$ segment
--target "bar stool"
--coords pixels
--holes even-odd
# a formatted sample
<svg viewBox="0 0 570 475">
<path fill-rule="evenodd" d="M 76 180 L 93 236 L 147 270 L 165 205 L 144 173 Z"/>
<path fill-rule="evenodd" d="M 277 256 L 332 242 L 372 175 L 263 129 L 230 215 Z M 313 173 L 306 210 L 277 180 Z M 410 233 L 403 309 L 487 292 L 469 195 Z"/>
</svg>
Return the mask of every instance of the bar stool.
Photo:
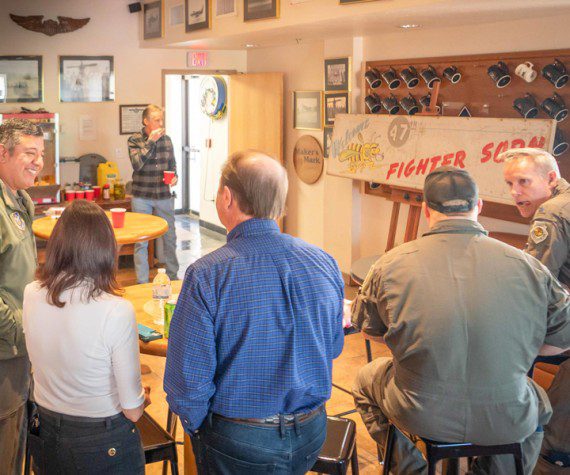
<svg viewBox="0 0 570 475">
<path fill-rule="evenodd" d="M 450 443 L 433 441 L 416 435 L 410 434 L 398 428 L 390 421 L 389 429 L 386 444 L 383 473 L 389 474 L 391 467 L 396 430 L 409 440 L 422 454 L 427 461 L 428 475 L 435 475 L 437 462 L 446 459 L 456 459 L 464 457 L 489 456 L 491 455 L 512 454 L 515 462 L 516 475 L 523 475 L 522 448 L 520 443 L 516 443 L 496 445 L 484 446 L 467 443 Z"/>
<path fill-rule="evenodd" d="M 327 433 L 325 442 L 311 471 L 321 473 L 335 475 L 346 475 L 349 463 L 352 469 L 352 474 L 358 475 L 359 471 L 358 466 L 358 460 L 356 444 L 356 424 L 352 420 L 329 416 L 327 419 Z"/>
</svg>

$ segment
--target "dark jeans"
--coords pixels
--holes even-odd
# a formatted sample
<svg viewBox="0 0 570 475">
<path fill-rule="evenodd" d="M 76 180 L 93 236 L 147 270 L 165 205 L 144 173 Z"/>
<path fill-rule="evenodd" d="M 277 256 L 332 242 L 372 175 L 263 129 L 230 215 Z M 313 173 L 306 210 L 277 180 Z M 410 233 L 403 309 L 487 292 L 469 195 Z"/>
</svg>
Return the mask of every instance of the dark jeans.
<svg viewBox="0 0 570 475">
<path fill-rule="evenodd" d="M 280 474 L 303 474 L 312 468 L 324 443 L 326 435 L 326 412 L 323 408 L 307 419 L 298 423 L 286 423 L 281 429 L 279 425 L 262 425 L 231 421 L 214 415 L 206 419 L 196 436 L 191 438 L 199 474 L 231 475 Z"/>
<path fill-rule="evenodd" d="M 130 421 L 121 413 L 111 417 L 94 419 L 90 418 L 69 416 L 39 408 L 40 420 L 39 437 L 31 447 L 36 447 L 32 452 L 36 473 L 43 475 L 70 475 L 79 474 L 83 475 L 98 474 L 128 475 L 144 474 L 145 459 L 139 432 L 134 423 Z"/>
</svg>

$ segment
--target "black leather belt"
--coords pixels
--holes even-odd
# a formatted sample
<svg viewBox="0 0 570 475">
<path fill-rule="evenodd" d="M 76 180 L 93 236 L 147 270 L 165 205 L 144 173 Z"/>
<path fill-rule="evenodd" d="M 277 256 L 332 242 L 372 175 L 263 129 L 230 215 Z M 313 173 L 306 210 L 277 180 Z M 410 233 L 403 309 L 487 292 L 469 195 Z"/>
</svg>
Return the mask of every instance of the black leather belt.
<svg viewBox="0 0 570 475">
<path fill-rule="evenodd" d="M 235 422 L 264 425 L 280 425 L 281 421 L 286 424 L 295 422 L 300 423 L 305 421 L 320 413 L 325 407 L 321 406 L 308 413 L 284 414 L 278 414 L 264 418 L 234 418 L 228 417 L 218 414 L 213 414 L 213 416 L 224 420 Z"/>
</svg>

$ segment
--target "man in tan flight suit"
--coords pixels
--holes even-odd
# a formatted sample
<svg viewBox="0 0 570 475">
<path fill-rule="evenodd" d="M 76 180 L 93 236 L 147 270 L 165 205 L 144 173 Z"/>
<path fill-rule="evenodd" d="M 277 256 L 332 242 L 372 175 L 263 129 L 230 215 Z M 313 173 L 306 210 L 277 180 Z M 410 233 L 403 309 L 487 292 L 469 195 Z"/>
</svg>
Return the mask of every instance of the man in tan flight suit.
<svg viewBox="0 0 570 475">
<path fill-rule="evenodd" d="M 26 351 L 22 326 L 22 308 L 24 287 L 33 280 L 37 263 L 35 242 L 32 230 L 32 221 L 34 213 L 33 203 L 27 193 L 23 190 L 33 185 L 43 166 L 44 139 L 41 129 L 27 120 L 13 119 L 0 124 L 0 468 L 0 472 L 7 474 L 20 474 L 25 442 L 26 403 L 30 387 L 30 365 Z"/>
<path fill-rule="evenodd" d="M 540 260 L 567 289 L 570 287 L 570 184 L 561 178 L 558 165 L 554 157 L 543 149 L 513 149 L 505 152 L 498 157 L 504 162 L 504 176 L 520 214 L 524 217 L 532 217 L 531 227 L 526 248 L 526 252 Z M 563 473 L 570 473 L 570 359 L 562 364 L 548 393 L 553 409 L 553 415 L 549 423 L 544 427 L 545 435 L 540 457 L 534 474 Z"/>
<path fill-rule="evenodd" d="M 425 181 L 423 211 L 429 223 L 429 231 L 417 240 L 403 244 L 385 254 L 373 265 L 353 305 L 352 324 L 370 334 L 383 336 L 394 358 L 378 358 L 360 370 L 353 389 L 355 403 L 371 436 L 384 446 L 389 418 L 402 429 L 427 438 L 447 442 L 468 442 L 485 445 L 522 442 L 525 473 L 530 473 L 537 459 L 542 439 L 541 425 L 548 421 L 551 411 L 545 391 L 525 376 L 539 351 L 561 352 L 570 347 L 570 296 L 546 268 L 537 260 L 525 253 L 489 237 L 477 220 L 482 205 L 475 183 L 466 171 L 450 167 L 442 167 L 429 174 Z M 418 451 L 404 437 L 396 436 L 393 472 L 406 474 L 426 472 L 426 464 Z M 514 462 L 510 455 L 476 460 L 473 473 L 514 474 Z"/>
</svg>

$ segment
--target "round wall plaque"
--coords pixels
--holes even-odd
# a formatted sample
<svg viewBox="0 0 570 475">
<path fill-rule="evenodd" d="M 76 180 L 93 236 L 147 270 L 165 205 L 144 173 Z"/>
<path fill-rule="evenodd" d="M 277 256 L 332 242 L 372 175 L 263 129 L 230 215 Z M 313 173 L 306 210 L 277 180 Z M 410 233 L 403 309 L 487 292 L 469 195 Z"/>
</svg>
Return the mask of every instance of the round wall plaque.
<svg viewBox="0 0 570 475">
<path fill-rule="evenodd" d="M 297 142 L 294 149 L 293 161 L 296 172 L 299 178 L 304 182 L 308 184 L 312 184 L 316 182 L 322 174 L 324 162 L 323 161 L 323 151 L 321 146 L 317 139 L 310 135 L 303 135 Z"/>
</svg>

